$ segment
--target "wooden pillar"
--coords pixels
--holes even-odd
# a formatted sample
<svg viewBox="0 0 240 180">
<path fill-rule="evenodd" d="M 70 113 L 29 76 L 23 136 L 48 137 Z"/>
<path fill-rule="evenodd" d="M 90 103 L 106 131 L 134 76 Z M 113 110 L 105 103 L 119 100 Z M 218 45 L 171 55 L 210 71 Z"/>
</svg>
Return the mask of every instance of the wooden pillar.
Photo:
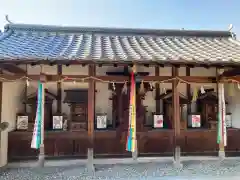
<svg viewBox="0 0 240 180">
<path fill-rule="evenodd" d="M 157 83 L 155 85 L 155 95 L 156 101 L 155 99 L 156 107 L 156 114 L 160 114 L 161 113 L 160 100 L 159 98 L 160 94 L 160 85 L 161 84 Z M 155 69 L 155 76 L 160 76 L 160 70 L 159 66 L 156 66 Z"/>
<path fill-rule="evenodd" d="M 3 104 L 2 100 L 2 96 L 3 86 L 3 82 L 0 82 L 0 123 L 2 123 L 2 107 L 3 105 L 2 102 Z M 3 160 L 2 153 L 3 155 L 2 150 L 1 144 L 2 140 L 1 134 L 2 134 L 0 130 L 0 167 L 3 165 L 2 158 Z M 2 73 L 1 71 L 0 74 Z"/>
<path fill-rule="evenodd" d="M 173 139 L 174 143 L 174 165 L 178 167 L 181 166 L 180 159 L 180 111 L 179 94 L 178 87 L 179 80 L 173 80 L 172 85 L 172 90 L 173 94 L 172 99 L 172 110 L 173 108 L 172 114 L 173 112 L 172 116 L 174 121 L 174 134 Z M 173 77 L 177 77 L 179 73 L 179 69 L 178 68 L 173 66 L 172 69 L 172 75 Z"/>
<path fill-rule="evenodd" d="M 95 81 L 92 79 L 89 80 L 88 95 L 88 143 L 89 141 L 88 146 L 89 144 L 88 148 L 87 157 L 88 158 L 87 167 L 88 171 L 93 172 L 94 170 L 93 154 L 94 140 L 94 127 L 95 109 Z M 96 68 L 95 65 L 89 65 L 89 69 L 88 70 L 89 76 L 95 76 L 96 72 Z"/>
<path fill-rule="evenodd" d="M 225 157 L 225 150 L 223 138 L 219 144 L 219 150 L 218 155 L 220 159 L 221 157 L 221 159 Z M 216 69 L 216 82 L 217 80 L 216 84 L 216 88 L 218 100 L 220 98 L 219 95 L 219 82 L 220 78 L 219 77 L 221 74 L 220 70 L 217 68 Z M 219 114 L 221 110 L 220 108 L 219 110 L 219 100 L 218 102 L 217 115 L 217 119 L 219 122 Z M 218 134 L 218 128 L 217 130 L 217 136 Z"/>
<path fill-rule="evenodd" d="M 61 82 L 57 82 L 57 112 L 59 115 L 62 111 L 62 89 L 61 87 L 62 83 Z M 58 75 L 62 75 L 62 65 L 58 65 L 57 68 L 57 73 Z"/>
<path fill-rule="evenodd" d="M 28 90 L 28 85 L 29 84 L 25 83 L 24 97 L 24 101 L 27 102 Z M 27 103 L 24 103 L 24 113 L 27 114 Z M 26 75 L 28 75 L 28 67 L 27 63 L 25 68 L 26 72 Z"/>
<path fill-rule="evenodd" d="M 189 102 L 191 102 L 191 85 L 190 84 L 186 84 L 187 96 Z M 188 117 L 191 113 L 191 103 L 188 103 L 187 106 L 187 127 L 189 127 L 188 124 Z M 190 76 L 190 67 L 186 67 L 186 76 Z"/>
</svg>

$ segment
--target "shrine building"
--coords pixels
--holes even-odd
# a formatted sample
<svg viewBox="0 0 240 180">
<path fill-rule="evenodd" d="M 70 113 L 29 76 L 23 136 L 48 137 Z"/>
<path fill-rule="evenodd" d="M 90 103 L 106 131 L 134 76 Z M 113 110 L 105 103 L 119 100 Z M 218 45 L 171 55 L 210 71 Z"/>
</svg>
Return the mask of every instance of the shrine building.
<svg viewBox="0 0 240 180">
<path fill-rule="evenodd" d="M 38 159 L 39 150 L 31 149 L 31 143 L 36 113 L 38 82 L 43 82 L 45 87 L 44 116 L 44 152 L 47 159 L 88 159 L 90 155 L 96 158 L 119 158 L 130 157 L 133 155 L 125 150 L 129 124 L 129 103 L 130 75 L 134 66 L 136 73 L 136 115 L 137 157 L 144 157 L 171 156 L 175 159 L 180 156 L 240 156 L 240 145 L 238 137 L 240 137 L 240 76 L 240 43 L 233 32 L 225 31 L 134 29 L 73 27 L 21 24 L 7 24 L 0 36 L 0 122 L 9 122 L 9 128 L 0 134 L 0 166 L 5 166 L 8 162 Z M 220 109 L 220 96 L 225 98 L 225 122 L 220 121 L 224 138 L 218 143 L 218 116 Z"/>
</svg>

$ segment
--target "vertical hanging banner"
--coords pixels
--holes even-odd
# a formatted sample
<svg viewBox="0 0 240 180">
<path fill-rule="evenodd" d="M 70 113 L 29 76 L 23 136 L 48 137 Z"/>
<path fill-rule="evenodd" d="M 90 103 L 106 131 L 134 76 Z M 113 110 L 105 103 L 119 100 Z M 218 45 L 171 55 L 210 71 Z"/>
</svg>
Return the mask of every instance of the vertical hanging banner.
<svg viewBox="0 0 240 180">
<path fill-rule="evenodd" d="M 31 144 L 31 148 L 38 149 L 40 148 L 40 145 L 43 141 L 42 135 L 43 131 L 43 123 L 44 105 L 44 91 L 43 84 L 40 82 L 38 82 L 38 84 L 37 107 L 35 121 L 33 133 L 32 138 Z"/>
<path fill-rule="evenodd" d="M 218 126 L 217 139 L 217 143 L 220 144 L 222 140 L 222 117 L 221 113 L 222 115 L 221 110 L 222 108 L 221 105 L 222 107 L 221 102 L 222 95 L 221 97 L 221 92 L 220 83 L 218 86 Z"/>
<path fill-rule="evenodd" d="M 227 137 L 226 122 L 226 105 L 225 100 L 224 89 L 224 85 L 222 82 L 220 85 L 222 90 L 221 94 L 222 98 L 221 97 L 222 105 L 222 133 L 224 145 L 225 147 L 227 144 Z"/>
<path fill-rule="evenodd" d="M 136 72 L 132 71 L 131 76 L 131 82 L 130 95 L 129 112 L 129 124 L 128 133 L 126 149 L 127 151 L 134 152 L 136 151 L 136 86 L 135 77 L 135 73 Z"/>
</svg>

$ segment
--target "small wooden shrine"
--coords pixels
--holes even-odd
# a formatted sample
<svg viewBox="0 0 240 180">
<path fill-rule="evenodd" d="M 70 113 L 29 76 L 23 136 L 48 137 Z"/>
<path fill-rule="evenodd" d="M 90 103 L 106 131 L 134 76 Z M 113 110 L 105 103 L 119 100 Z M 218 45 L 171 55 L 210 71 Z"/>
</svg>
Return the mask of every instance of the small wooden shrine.
<svg viewBox="0 0 240 180">
<path fill-rule="evenodd" d="M 218 112 L 218 97 L 217 92 L 214 91 L 214 89 L 207 89 L 206 88 L 205 93 L 198 93 L 197 106 L 197 113 L 198 111 L 201 115 L 201 127 L 215 129 L 217 128 Z M 225 102 L 227 106 L 227 104 L 229 103 Z"/>
<path fill-rule="evenodd" d="M 46 89 L 45 90 L 45 112 L 44 110 L 45 115 L 44 120 L 45 130 L 51 130 L 52 128 L 52 123 L 53 109 L 52 111 L 53 105 L 53 101 L 56 100 L 57 96 L 50 92 Z M 37 92 L 31 94 L 30 95 L 23 99 L 23 103 L 30 108 L 30 112 L 28 114 L 28 130 L 31 131 L 32 131 L 34 126 L 36 114 L 37 106 Z"/>
<path fill-rule="evenodd" d="M 70 127 L 69 127 L 71 131 L 87 131 L 87 119 L 88 97 L 88 92 L 87 90 L 79 89 L 74 89 L 70 90 L 66 90 L 66 95 L 64 101 L 64 103 L 68 103 L 70 107 L 70 122 L 68 123 Z"/>
<path fill-rule="evenodd" d="M 172 108 L 172 90 L 167 90 L 166 93 L 161 94 L 159 97 L 163 102 L 163 108 L 164 122 L 163 124 L 164 128 L 171 129 L 175 128 L 174 127 L 172 113 L 173 115 Z M 179 93 L 179 105 L 180 103 L 179 109 L 180 113 L 181 129 L 185 129 L 187 126 L 187 119 L 182 119 L 184 118 L 183 111 L 184 106 L 185 106 L 189 103 L 188 100 L 183 94 Z"/>
</svg>

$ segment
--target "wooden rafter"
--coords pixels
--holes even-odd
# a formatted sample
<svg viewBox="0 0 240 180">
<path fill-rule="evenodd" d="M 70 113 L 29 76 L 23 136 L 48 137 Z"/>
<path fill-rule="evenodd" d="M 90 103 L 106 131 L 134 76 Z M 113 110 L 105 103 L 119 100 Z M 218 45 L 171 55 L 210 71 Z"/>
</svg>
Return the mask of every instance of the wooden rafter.
<svg viewBox="0 0 240 180">
<path fill-rule="evenodd" d="M 0 64 L 0 69 L 4 70 L 11 73 L 18 74 L 26 74 L 26 71 L 17 66 L 13 64 Z"/>
<path fill-rule="evenodd" d="M 236 68 L 232 69 L 226 70 L 219 76 L 219 78 L 223 78 L 230 77 L 240 76 L 240 68 Z"/>
</svg>

